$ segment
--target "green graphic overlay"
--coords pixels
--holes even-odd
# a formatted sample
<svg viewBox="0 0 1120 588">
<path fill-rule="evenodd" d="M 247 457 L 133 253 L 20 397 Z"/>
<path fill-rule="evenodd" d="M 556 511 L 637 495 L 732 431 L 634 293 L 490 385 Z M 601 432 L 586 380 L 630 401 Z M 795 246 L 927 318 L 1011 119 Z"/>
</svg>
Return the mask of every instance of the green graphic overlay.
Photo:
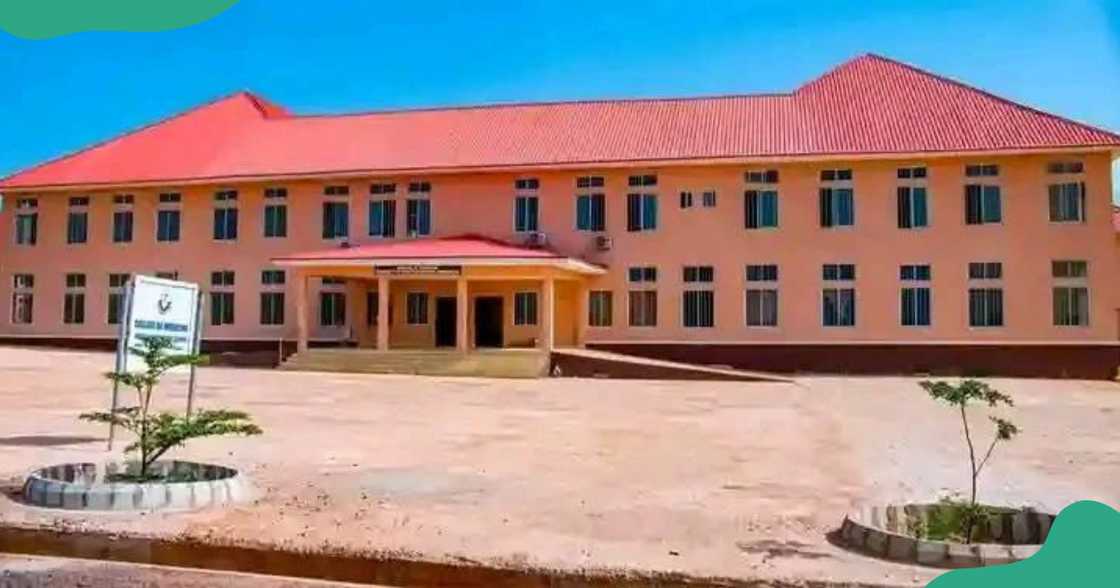
<svg viewBox="0 0 1120 588">
<path fill-rule="evenodd" d="M 939 577 L 929 584 L 929 588 L 988 588 L 1005 586 L 1019 588 L 1069 586 L 1120 586 L 1120 561 L 1117 557 L 1117 547 L 1120 536 L 1120 512 L 1099 502 L 1081 501 L 1064 508 L 1056 519 L 1046 542 L 1036 555 L 1024 561 L 1008 565 L 953 571 Z"/>
<path fill-rule="evenodd" d="M 93 31 L 153 32 L 180 28 L 200 23 L 216 16 L 236 4 L 238 0 L 9 0 L 0 4 L 0 29 L 23 39 L 40 40 L 78 32 Z"/>
</svg>

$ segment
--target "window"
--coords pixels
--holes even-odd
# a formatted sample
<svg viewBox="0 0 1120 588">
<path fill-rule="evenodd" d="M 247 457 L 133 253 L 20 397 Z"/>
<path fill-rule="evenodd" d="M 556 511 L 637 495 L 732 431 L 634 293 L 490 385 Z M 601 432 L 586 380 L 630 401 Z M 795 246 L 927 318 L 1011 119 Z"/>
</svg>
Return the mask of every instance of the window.
<svg viewBox="0 0 1120 588">
<path fill-rule="evenodd" d="M 657 324 L 657 290 L 629 291 L 629 325 L 633 327 L 655 327 Z"/>
<path fill-rule="evenodd" d="M 406 299 L 407 313 L 406 323 L 410 325 L 423 325 L 428 323 L 428 294 L 421 292 L 409 292 Z"/>
<path fill-rule="evenodd" d="M 79 273 L 71 273 L 65 275 L 65 282 L 66 290 L 64 296 L 63 323 L 67 324 L 80 324 L 84 323 L 85 295 L 86 275 Z"/>
<path fill-rule="evenodd" d="M 998 327 L 1003 325 L 1003 292 L 1001 288 L 970 288 L 969 293 L 969 304 L 970 326 L 975 327 Z"/>
<path fill-rule="evenodd" d="M 776 190 L 752 190 L 746 190 L 744 195 L 745 215 L 745 225 L 746 229 L 774 228 L 778 227 L 778 195 Z"/>
<path fill-rule="evenodd" d="M 236 240 L 238 229 L 237 191 L 232 190 L 216 191 L 214 198 L 215 205 L 214 212 L 214 225 L 213 236 L 215 240 Z"/>
<path fill-rule="evenodd" d="M 998 177 L 1000 172 L 999 171 L 999 165 L 987 164 L 979 165 L 980 164 L 966 165 L 965 172 L 966 177 Z"/>
<path fill-rule="evenodd" d="M 15 243 L 21 245 L 35 245 L 37 241 L 37 221 L 38 217 L 37 208 L 38 200 L 33 198 L 22 198 L 16 200 L 15 231 Z"/>
<path fill-rule="evenodd" d="M 1055 184 L 1049 186 L 1049 216 L 1051 222 L 1085 222 L 1085 185 L 1082 181 L 1069 183 Z"/>
<path fill-rule="evenodd" d="M 576 211 L 576 224 L 577 230 L 583 231 L 600 232 L 605 230 L 605 195 L 601 193 L 577 194 Z"/>
<path fill-rule="evenodd" d="M 820 188 L 819 196 L 820 202 L 820 222 L 822 227 L 850 226 L 854 225 L 854 196 L 852 188 L 827 188 Z"/>
<path fill-rule="evenodd" d="M 324 187 L 324 196 L 349 196 L 349 187 L 345 185 L 329 185 Z"/>
<path fill-rule="evenodd" d="M 683 296 L 683 327 L 714 327 L 714 293 L 710 285 L 714 280 L 714 270 L 712 266 L 684 266 L 682 279 L 687 284 L 705 284 L 709 285 L 703 288 L 696 286 L 686 287 Z"/>
<path fill-rule="evenodd" d="M 927 171 L 925 167 L 905 167 L 896 169 L 899 182 L 897 189 L 897 222 L 900 229 L 920 228 L 928 226 L 928 209 L 926 179 Z"/>
<path fill-rule="evenodd" d="M 515 190 L 520 191 L 537 191 L 539 188 L 539 180 L 535 178 L 527 178 L 525 179 L 519 179 L 515 180 Z"/>
<path fill-rule="evenodd" d="M 395 195 L 397 187 L 395 183 L 375 183 L 370 185 L 370 193 L 373 195 Z"/>
<path fill-rule="evenodd" d="M 996 223 L 1001 223 L 1001 190 L 999 186 L 992 185 L 966 184 L 966 224 L 972 225 Z"/>
<path fill-rule="evenodd" d="M 998 262 L 971 262 L 968 267 L 968 277 L 972 283 L 969 290 L 969 324 L 973 327 L 999 327 L 1004 325 L 1003 310 L 1003 291 L 999 283 L 993 281 L 1002 279 L 1002 264 Z"/>
<path fill-rule="evenodd" d="M 761 265 L 748 265 L 746 269 L 746 278 L 748 285 L 746 291 L 745 308 L 746 326 L 751 327 L 775 327 L 778 323 L 778 292 L 777 288 L 778 268 L 776 264 L 763 264 Z"/>
<path fill-rule="evenodd" d="M 283 238 L 287 236 L 287 188 L 266 188 L 264 192 L 265 205 L 264 210 L 264 222 L 263 233 L 265 238 Z"/>
<path fill-rule="evenodd" d="M 1002 278 L 1002 264 L 999 262 L 971 262 L 968 267 L 968 278 L 974 280 L 994 280 Z"/>
<path fill-rule="evenodd" d="M 612 291 L 590 291 L 588 309 L 589 313 L 588 320 L 588 325 L 592 327 L 608 327 L 612 326 L 613 303 Z"/>
<path fill-rule="evenodd" d="M 127 243 L 133 241 L 133 209 L 134 197 L 130 194 L 118 194 L 113 197 L 113 202 L 114 208 L 112 220 L 112 242 L 117 243 Z"/>
<path fill-rule="evenodd" d="M 286 273 L 282 270 L 262 270 L 261 277 L 262 292 L 260 294 L 260 325 L 284 325 L 284 310 L 285 298 L 283 288 L 286 281 Z"/>
<path fill-rule="evenodd" d="M 537 303 L 537 292 L 518 292 L 514 294 L 514 325 L 536 325 L 538 320 Z"/>
<path fill-rule="evenodd" d="M 931 272 L 929 265 L 901 265 L 900 270 L 900 281 L 904 282 L 901 292 L 900 307 L 901 311 L 901 326 L 929 326 L 931 322 L 930 286 Z"/>
<path fill-rule="evenodd" d="M 631 282 L 656 282 L 657 278 L 657 269 L 653 266 L 643 266 L 641 267 L 631 267 L 628 271 L 628 280 Z"/>
<path fill-rule="evenodd" d="M 109 273 L 109 289 L 107 305 L 107 324 L 114 325 L 120 324 L 124 308 L 124 293 L 130 278 L 130 275 L 126 273 Z"/>
<path fill-rule="evenodd" d="M 1078 161 L 1060 161 L 1049 163 L 1047 167 L 1048 174 L 1080 174 L 1084 172 L 1084 167 L 1082 162 Z"/>
<path fill-rule="evenodd" d="M 581 176 L 576 178 L 576 185 L 577 189 L 598 188 L 603 188 L 605 185 L 605 179 L 600 176 Z"/>
<path fill-rule="evenodd" d="M 657 196 L 653 194 L 640 194 L 632 193 L 627 196 L 627 231 L 632 232 L 649 231 L 657 229 Z"/>
<path fill-rule="evenodd" d="M 710 190 L 708 191 L 704 191 L 702 195 L 702 206 L 707 208 L 716 207 L 717 192 Z"/>
<path fill-rule="evenodd" d="M 340 327 L 345 326 L 346 320 L 346 301 L 344 292 L 334 291 L 320 291 L 319 296 L 319 311 L 320 326 L 327 327 Z"/>
<path fill-rule="evenodd" d="M 431 186 L 429 182 L 423 181 L 419 181 L 417 182 L 410 182 L 408 189 L 409 193 L 416 194 L 423 194 L 428 195 L 431 191 Z"/>
<path fill-rule="evenodd" d="M 1088 274 L 1087 262 L 1082 260 L 1054 260 L 1052 264 L 1052 277 L 1056 280 L 1053 289 L 1053 321 L 1055 326 L 1089 326 L 1089 293 L 1087 281 Z"/>
<path fill-rule="evenodd" d="M 430 199 L 424 198 L 411 198 L 407 200 L 406 221 L 406 229 L 409 236 L 422 236 L 431 234 L 431 203 Z"/>
<path fill-rule="evenodd" d="M 898 168 L 896 174 L 898 179 L 904 180 L 917 179 L 925 179 L 927 176 L 927 168 L 920 166 L 916 167 L 906 167 Z"/>
<path fill-rule="evenodd" d="M 845 284 L 829 285 L 822 290 L 822 324 L 826 327 L 848 327 L 856 325 L 856 296 L 853 282 L 856 276 L 854 264 L 824 264 L 822 268 L 822 279 L 826 282 L 848 282 Z"/>
<path fill-rule="evenodd" d="M 232 290 L 235 284 L 235 272 L 227 270 L 215 271 L 211 273 L 210 311 L 210 319 L 211 325 L 217 326 L 221 325 L 234 324 L 235 320 L 234 313 L 234 294 Z"/>
<path fill-rule="evenodd" d="M 820 182 L 847 182 L 853 179 L 852 169 L 827 169 L 820 172 Z"/>
<path fill-rule="evenodd" d="M 752 170 L 745 172 L 744 179 L 747 184 L 777 184 L 779 181 L 779 172 L 776 170 Z"/>
<path fill-rule="evenodd" d="M 322 205 L 322 239 L 331 239 L 344 238 L 348 237 L 348 203 L 343 201 L 336 202 L 324 202 Z"/>
<path fill-rule="evenodd" d="M 688 191 L 682 191 L 680 194 L 680 208 L 691 208 L 693 205 L 693 197 L 692 192 Z"/>
<path fill-rule="evenodd" d="M 539 202 L 537 196 L 522 196 L 515 197 L 515 232 L 534 232 L 538 230 L 538 214 Z"/>
<path fill-rule="evenodd" d="M 391 238 L 395 237 L 395 200 L 384 199 L 382 200 L 373 200 L 369 202 L 368 225 L 368 231 L 370 236 L 386 238 Z"/>
<path fill-rule="evenodd" d="M 88 215 L 89 197 L 73 197 L 69 199 L 69 210 L 67 219 L 67 244 L 82 244 L 87 242 L 88 236 Z"/>
<path fill-rule="evenodd" d="M 181 214 L 179 208 L 181 201 L 181 195 L 177 193 L 160 193 L 159 198 L 159 208 L 157 214 L 157 242 L 176 242 L 180 240 L 180 226 Z"/>
<path fill-rule="evenodd" d="M 656 175 L 650 174 L 645 175 L 639 175 L 629 176 L 628 181 L 628 186 L 633 187 L 643 187 L 656 186 L 658 182 Z"/>
<path fill-rule="evenodd" d="M 15 324 L 31 324 L 33 317 L 33 299 L 34 277 L 32 274 L 13 274 L 13 289 L 11 313 L 11 322 Z"/>
<path fill-rule="evenodd" d="M 171 280 L 179 280 L 179 271 L 157 271 L 155 275 L 157 278 Z"/>
</svg>

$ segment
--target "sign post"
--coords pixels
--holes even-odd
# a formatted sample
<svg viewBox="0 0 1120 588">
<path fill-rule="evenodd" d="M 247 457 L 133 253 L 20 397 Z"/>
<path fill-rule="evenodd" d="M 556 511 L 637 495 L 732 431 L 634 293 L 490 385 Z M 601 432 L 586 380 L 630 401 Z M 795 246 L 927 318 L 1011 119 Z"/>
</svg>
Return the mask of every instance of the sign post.
<svg viewBox="0 0 1120 588">
<path fill-rule="evenodd" d="M 129 283 L 125 293 L 123 315 L 119 335 L 115 369 L 117 374 L 146 369 L 143 358 L 132 353 L 130 349 L 141 345 L 144 338 L 161 337 L 171 340 L 170 354 L 192 354 L 198 352 L 201 338 L 201 299 L 198 284 L 169 280 L 140 275 L 135 275 Z M 195 365 L 190 365 L 190 371 L 187 410 L 188 417 L 193 409 L 193 394 L 195 382 Z M 119 407 L 119 386 L 114 382 L 111 410 L 114 414 Z M 116 428 L 111 422 L 109 436 L 109 449 L 112 449 Z"/>
</svg>

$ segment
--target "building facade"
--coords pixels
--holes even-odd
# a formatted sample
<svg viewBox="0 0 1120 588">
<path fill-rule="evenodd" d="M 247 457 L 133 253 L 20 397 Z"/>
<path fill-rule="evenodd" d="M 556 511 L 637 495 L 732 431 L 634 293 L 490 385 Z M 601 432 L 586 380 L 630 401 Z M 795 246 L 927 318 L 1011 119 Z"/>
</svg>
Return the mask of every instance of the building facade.
<svg viewBox="0 0 1120 588">
<path fill-rule="evenodd" d="M 647 355 L 765 370 L 994 373 L 1110 377 L 1120 364 L 1117 236 L 1113 222 L 1111 168 L 1120 140 L 1117 135 L 1035 111 L 884 58 L 865 55 L 788 94 L 700 99 L 518 105 L 325 117 L 297 117 L 251 94 L 236 95 L 81 152 L 16 174 L 0 182 L 0 296 L 9 306 L 0 334 L 6 342 L 95 342 L 114 338 L 126 276 L 142 273 L 199 282 L 207 292 L 204 337 L 214 347 L 338 344 L 375 348 L 593 346 Z"/>
</svg>

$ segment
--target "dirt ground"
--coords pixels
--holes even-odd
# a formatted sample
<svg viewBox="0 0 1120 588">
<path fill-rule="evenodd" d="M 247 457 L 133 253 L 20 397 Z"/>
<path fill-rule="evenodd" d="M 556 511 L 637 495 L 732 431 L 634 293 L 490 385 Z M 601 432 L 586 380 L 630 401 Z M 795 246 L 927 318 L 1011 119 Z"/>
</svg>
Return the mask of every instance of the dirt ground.
<svg viewBox="0 0 1120 588">
<path fill-rule="evenodd" d="M 261 494 L 256 501 L 236 508 L 189 513 L 73 515 L 32 508 L 0 497 L 0 519 L 11 522 L 82 527 L 217 540 L 264 541 L 291 548 L 402 552 L 432 559 L 565 569 L 620 568 L 768 580 L 825 580 L 905 585 L 927 583 L 937 572 L 870 559 L 833 546 L 825 536 L 838 527 L 846 511 L 865 501 L 917 501 L 968 488 L 966 455 L 956 414 L 928 399 L 912 378 L 808 377 L 791 384 L 624 381 L 560 379 L 520 381 L 325 374 L 218 368 L 200 369 L 198 407 L 247 409 L 265 430 L 263 437 L 198 440 L 174 456 L 233 465 L 248 473 Z M 1016 399 L 1016 408 L 1004 412 L 1024 431 L 1017 440 L 998 449 L 981 483 L 981 500 L 1057 511 L 1074 500 L 1093 499 L 1120 506 L 1120 385 L 1108 382 L 994 379 L 990 382 Z M 44 464 L 105 459 L 105 428 L 75 420 L 78 412 L 106 407 L 110 388 L 98 374 L 112 366 L 109 354 L 0 348 L 0 482 L 18 486 L 27 471 Z M 176 375 L 163 387 L 161 407 L 180 410 L 185 405 L 185 379 Z"/>
</svg>

